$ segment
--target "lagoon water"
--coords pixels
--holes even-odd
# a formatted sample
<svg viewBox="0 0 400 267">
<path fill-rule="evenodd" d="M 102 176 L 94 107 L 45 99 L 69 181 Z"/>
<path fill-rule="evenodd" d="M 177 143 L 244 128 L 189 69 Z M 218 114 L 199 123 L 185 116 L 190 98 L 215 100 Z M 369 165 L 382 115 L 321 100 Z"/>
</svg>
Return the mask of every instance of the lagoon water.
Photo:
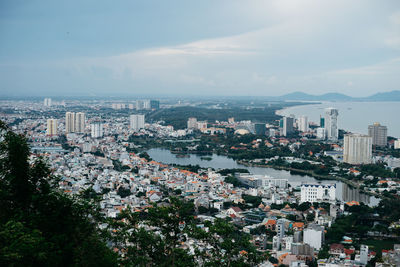
<svg viewBox="0 0 400 267">
<path fill-rule="evenodd" d="M 147 151 L 150 157 L 155 161 L 167 164 L 190 165 L 198 165 L 203 168 L 226 169 L 238 168 L 247 169 L 252 174 L 267 175 L 276 178 L 280 178 L 287 179 L 291 186 L 296 187 L 301 185 L 301 183 L 311 183 L 336 184 L 336 198 L 343 201 L 351 201 L 353 200 L 374 206 L 379 203 L 379 199 L 367 195 L 359 192 L 359 190 L 350 188 L 345 184 L 339 181 L 331 180 L 327 180 L 319 181 L 310 176 L 304 175 L 296 175 L 284 170 L 278 170 L 271 168 L 253 167 L 249 167 L 239 164 L 232 159 L 225 156 L 215 154 L 211 156 L 211 160 L 202 160 L 200 155 L 190 154 L 190 158 L 177 158 L 175 154 L 172 154 L 169 150 L 157 148 L 154 148 Z"/>
<path fill-rule="evenodd" d="M 277 114 L 284 116 L 288 116 L 293 113 L 297 118 L 302 115 L 308 116 L 309 121 L 319 123 L 320 116 L 324 116 L 324 108 L 331 107 L 337 108 L 339 112 L 338 121 L 339 129 L 342 129 L 356 133 L 368 134 L 368 126 L 376 122 L 380 122 L 381 125 L 387 126 L 388 130 L 388 135 L 393 137 L 400 138 L 400 102 L 324 102 L 320 104 L 316 104 L 296 106 L 277 111 Z"/>
</svg>

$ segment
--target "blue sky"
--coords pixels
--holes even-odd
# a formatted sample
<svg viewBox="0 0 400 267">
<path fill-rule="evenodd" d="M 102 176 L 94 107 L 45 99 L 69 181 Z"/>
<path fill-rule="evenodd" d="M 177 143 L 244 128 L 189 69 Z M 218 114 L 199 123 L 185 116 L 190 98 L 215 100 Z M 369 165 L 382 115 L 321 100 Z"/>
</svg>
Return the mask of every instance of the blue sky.
<svg viewBox="0 0 400 267">
<path fill-rule="evenodd" d="M 339 92 L 354 96 L 364 96 L 383 91 L 400 90 L 400 1 L 338 0 L 332 1 L 310 0 L 248 1 L 207 1 L 154 1 L 150 0 L 112 1 L 80 1 L 0 0 L 0 96 L 23 96 L 138 95 L 256 95 L 273 96 L 298 91 L 316 94 Z"/>
</svg>

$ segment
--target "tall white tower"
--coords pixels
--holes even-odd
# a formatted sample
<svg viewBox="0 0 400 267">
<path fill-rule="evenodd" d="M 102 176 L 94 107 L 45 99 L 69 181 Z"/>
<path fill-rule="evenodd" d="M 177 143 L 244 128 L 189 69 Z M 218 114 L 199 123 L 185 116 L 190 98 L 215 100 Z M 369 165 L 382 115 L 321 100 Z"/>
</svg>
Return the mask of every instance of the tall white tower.
<svg viewBox="0 0 400 267">
<path fill-rule="evenodd" d="M 130 126 L 132 130 L 137 131 L 144 128 L 145 116 L 140 114 L 135 114 L 130 116 Z"/>
<path fill-rule="evenodd" d="M 300 116 L 298 120 L 298 127 L 299 131 L 303 132 L 307 132 L 309 130 L 308 121 L 308 117 L 306 116 Z"/>
<path fill-rule="evenodd" d="M 65 129 L 66 133 L 71 133 L 75 132 L 75 113 L 73 112 L 66 112 L 65 123 Z"/>
<path fill-rule="evenodd" d="M 356 134 L 346 134 L 344 137 L 344 144 L 343 161 L 350 164 L 366 164 L 371 163 L 372 157 L 372 137 L 366 135 Z"/>
<path fill-rule="evenodd" d="M 103 137 L 103 124 L 100 122 L 95 122 L 89 126 L 91 126 L 91 137 L 94 138 L 99 138 Z"/>
<path fill-rule="evenodd" d="M 50 98 L 45 98 L 44 101 L 44 106 L 50 107 L 52 104 L 52 99 Z"/>
<path fill-rule="evenodd" d="M 55 119 L 48 119 L 47 122 L 47 130 L 46 134 L 49 136 L 53 136 L 57 135 L 57 120 Z"/>
<path fill-rule="evenodd" d="M 325 111 L 325 126 L 326 138 L 329 140 L 333 141 L 337 141 L 338 139 L 338 128 L 337 124 L 338 110 L 334 108 L 326 108 Z"/>
<path fill-rule="evenodd" d="M 79 133 L 83 133 L 85 128 L 85 114 L 83 112 L 79 112 L 75 114 L 75 132 Z"/>
</svg>

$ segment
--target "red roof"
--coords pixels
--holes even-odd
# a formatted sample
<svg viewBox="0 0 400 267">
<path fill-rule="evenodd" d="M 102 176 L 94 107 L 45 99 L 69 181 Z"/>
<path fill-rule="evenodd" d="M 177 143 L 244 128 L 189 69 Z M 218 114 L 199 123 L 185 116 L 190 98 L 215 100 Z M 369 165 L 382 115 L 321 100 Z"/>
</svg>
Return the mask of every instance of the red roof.
<svg viewBox="0 0 400 267">
<path fill-rule="evenodd" d="M 242 210 L 238 207 L 230 207 L 236 212 L 242 212 Z"/>
</svg>

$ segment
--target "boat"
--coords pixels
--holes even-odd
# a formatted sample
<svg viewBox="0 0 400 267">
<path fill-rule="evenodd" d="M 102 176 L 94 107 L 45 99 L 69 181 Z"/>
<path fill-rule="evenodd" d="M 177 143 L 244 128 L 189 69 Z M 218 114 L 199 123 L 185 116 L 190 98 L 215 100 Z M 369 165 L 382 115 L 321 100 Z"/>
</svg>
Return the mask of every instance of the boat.
<svg viewBox="0 0 400 267">
<path fill-rule="evenodd" d="M 190 155 L 188 154 L 176 154 L 176 158 L 190 158 Z"/>
</svg>

